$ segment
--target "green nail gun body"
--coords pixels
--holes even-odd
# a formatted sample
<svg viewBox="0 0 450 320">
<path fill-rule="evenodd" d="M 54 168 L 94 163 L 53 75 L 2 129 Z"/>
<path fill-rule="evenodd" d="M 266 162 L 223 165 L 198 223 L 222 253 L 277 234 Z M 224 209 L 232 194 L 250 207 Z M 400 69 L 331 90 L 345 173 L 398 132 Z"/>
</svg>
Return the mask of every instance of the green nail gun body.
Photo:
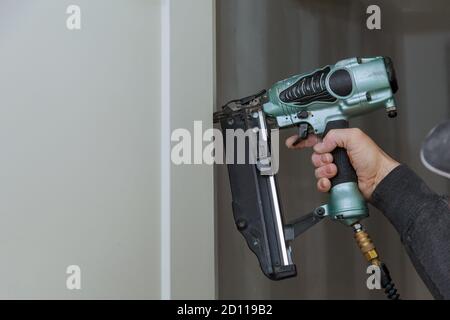
<svg viewBox="0 0 450 320">
<path fill-rule="evenodd" d="M 308 133 L 312 132 L 324 136 L 329 130 L 348 127 L 347 120 L 352 117 L 364 114 L 381 108 L 385 109 L 390 117 L 396 117 L 396 108 L 393 95 L 398 89 L 394 71 L 391 59 L 382 57 L 363 59 L 354 58 L 341 61 L 332 66 L 328 66 L 305 75 L 295 76 L 277 83 L 268 90 L 268 101 L 263 104 L 263 109 L 267 117 L 275 118 L 279 128 L 299 125 L 299 141 L 307 138 Z M 330 202 L 322 207 L 327 215 L 346 224 L 351 225 L 368 215 L 367 206 L 358 189 L 356 175 L 349 162 L 345 150 L 339 149 L 333 153 L 336 164 L 339 170 L 338 174 L 332 181 Z"/>
<path fill-rule="evenodd" d="M 230 101 L 219 111 L 214 114 L 214 122 L 220 122 L 223 131 L 240 129 L 267 130 L 271 128 L 286 128 L 298 125 L 298 143 L 311 133 L 324 136 L 332 129 L 348 128 L 348 119 L 379 109 L 385 109 L 390 118 L 397 115 L 394 94 L 398 88 L 392 61 L 386 57 L 354 58 L 346 59 L 306 74 L 297 75 L 276 83 L 269 90 L 241 99 Z M 275 172 L 267 172 L 267 163 L 271 163 L 270 155 L 264 157 L 264 162 L 239 164 L 235 162 L 227 163 L 233 200 L 233 211 L 236 225 L 245 238 L 250 248 L 258 258 L 263 272 L 271 279 L 278 280 L 296 275 L 296 268 L 292 261 L 290 242 L 296 237 L 323 218 L 328 217 L 353 227 L 358 244 L 369 262 L 385 267 L 379 262 L 377 253 L 369 238 L 360 237 L 363 231 L 359 221 L 368 216 L 368 208 L 358 188 L 356 175 L 345 150 L 337 147 L 333 152 L 333 158 L 339 172 L 332 180 L 329 203 L 318 207 L 310 213 L 289 224 L 284 224 L 279 201 Z M 390 290 L 390 298 L 398 297 L 386 270 L 384 287 Z M 270 137 L 266 135 L 267 149 L 270 150 Z"/>
</svg>

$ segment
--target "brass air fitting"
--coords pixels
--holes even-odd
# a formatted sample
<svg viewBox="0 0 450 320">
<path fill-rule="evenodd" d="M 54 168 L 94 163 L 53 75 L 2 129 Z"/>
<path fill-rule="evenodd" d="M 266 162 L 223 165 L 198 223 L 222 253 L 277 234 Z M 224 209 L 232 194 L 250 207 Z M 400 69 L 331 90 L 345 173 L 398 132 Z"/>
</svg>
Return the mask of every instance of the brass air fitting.
<svg viewBox="0 0 450 320">
<path fill-rule="evenodd" d="M 359 223 L 353 225 L 353 228 L 355 232 L 354 236 L 359 248 L 363 254 L 367 261 L 375 265 L 380 265 L 379 257 L 375 247 L 367 232 L 364 231 L 362 227 Z"/>
</svg>

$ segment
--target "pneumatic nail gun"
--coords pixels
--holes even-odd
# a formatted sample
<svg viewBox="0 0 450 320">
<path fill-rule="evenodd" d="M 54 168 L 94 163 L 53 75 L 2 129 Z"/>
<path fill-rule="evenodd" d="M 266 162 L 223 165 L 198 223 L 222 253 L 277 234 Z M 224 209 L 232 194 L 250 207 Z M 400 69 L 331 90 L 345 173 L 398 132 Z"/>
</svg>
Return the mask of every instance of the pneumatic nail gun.
<svg viewBox="0 0 450 320">
<path fill-rule="evenodd" d="M 390 299 L 398 299 L 398 295 L 385 264 L 381 262 L 375 247 L 359 221 L 368 217 L 368 207 L 358 188 L 356 175 L 344 148 L 336 148 L 332 153 L 334 162 L 338 169 L 337 175 L 331 179 L 332 186 L 329 195 L 328 203 L 317 207 L 310 213 L 288 224 L 284 223 L 279 198 L 275 171 L 271 169 L 271 143 L 268 129 L 298 126 L 298 143 L 312 134 L 324 136 L 332 129 L 348 128 L 348 119 L 379 109 L 385 109 L 389 118 L 397 115 L 394 95 L 398 88 L 392 61 L 387 57 L 375 57 L 371 58 L 352 58 L 343 60 L 306 74 L 296 75 L 276 83 L 269 89 L 248 97 L 231 101 L 214 114 L 214 122 L 220 122 L 222 131 L 250 130 L 263 132 L 261 140 L 265 145 L 265 156 L 252 155 L 252 148 L 245 149 L 244 159 L 255 159 L 254 162 L 239 162 L 237 152 L 233 152 L 233 161 L 227 161 L 232 197 L 233 216 L 237 227 L 258 259 L 263 273 L 273 281 L 296 276 L 297 272 L 291 256 L 291 241 L 325 217 L 342 223 L 352 228 L 358 245 L 368 262 L 379 267 L 381 271 L 381 285 Z M 223 143 L 231 144 L 227 137 Z"/>
</svg>

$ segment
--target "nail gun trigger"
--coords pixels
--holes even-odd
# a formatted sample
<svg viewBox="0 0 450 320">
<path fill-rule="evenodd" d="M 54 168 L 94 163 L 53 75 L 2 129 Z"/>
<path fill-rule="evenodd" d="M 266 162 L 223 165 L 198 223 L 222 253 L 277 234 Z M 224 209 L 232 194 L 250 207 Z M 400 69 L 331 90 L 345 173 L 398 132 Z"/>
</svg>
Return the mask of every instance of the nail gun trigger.
<svg viewBox="0 0 450 320">
<path fill-rule="evenodd" d="M 307 139 L 309 130 L 309 124 L 307 123 L 300 123 L 298 127 L 298 136 L 297 140 L 293 143 L 294 146 L 301 142 L 303 140 Z"/>
</svg>

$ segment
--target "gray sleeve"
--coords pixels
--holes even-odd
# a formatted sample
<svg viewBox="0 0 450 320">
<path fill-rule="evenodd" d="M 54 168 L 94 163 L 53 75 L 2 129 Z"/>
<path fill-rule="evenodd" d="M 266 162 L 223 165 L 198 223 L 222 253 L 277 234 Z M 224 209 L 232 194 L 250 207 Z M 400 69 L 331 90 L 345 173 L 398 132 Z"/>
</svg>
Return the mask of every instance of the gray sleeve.
<svg viewBox="0 0 450 320">
<path fill-rule="evenodd" d="M 402 241 L 416 270 L 435 298 L 440 299 L 450 299 L 450 209 L 447 199 L 435 193 L 410 169 L 405 165 L 400 165 L 381 181 L 373 193 L 371 203 L 383 212 L 399 233 Z"/>
</svg>

